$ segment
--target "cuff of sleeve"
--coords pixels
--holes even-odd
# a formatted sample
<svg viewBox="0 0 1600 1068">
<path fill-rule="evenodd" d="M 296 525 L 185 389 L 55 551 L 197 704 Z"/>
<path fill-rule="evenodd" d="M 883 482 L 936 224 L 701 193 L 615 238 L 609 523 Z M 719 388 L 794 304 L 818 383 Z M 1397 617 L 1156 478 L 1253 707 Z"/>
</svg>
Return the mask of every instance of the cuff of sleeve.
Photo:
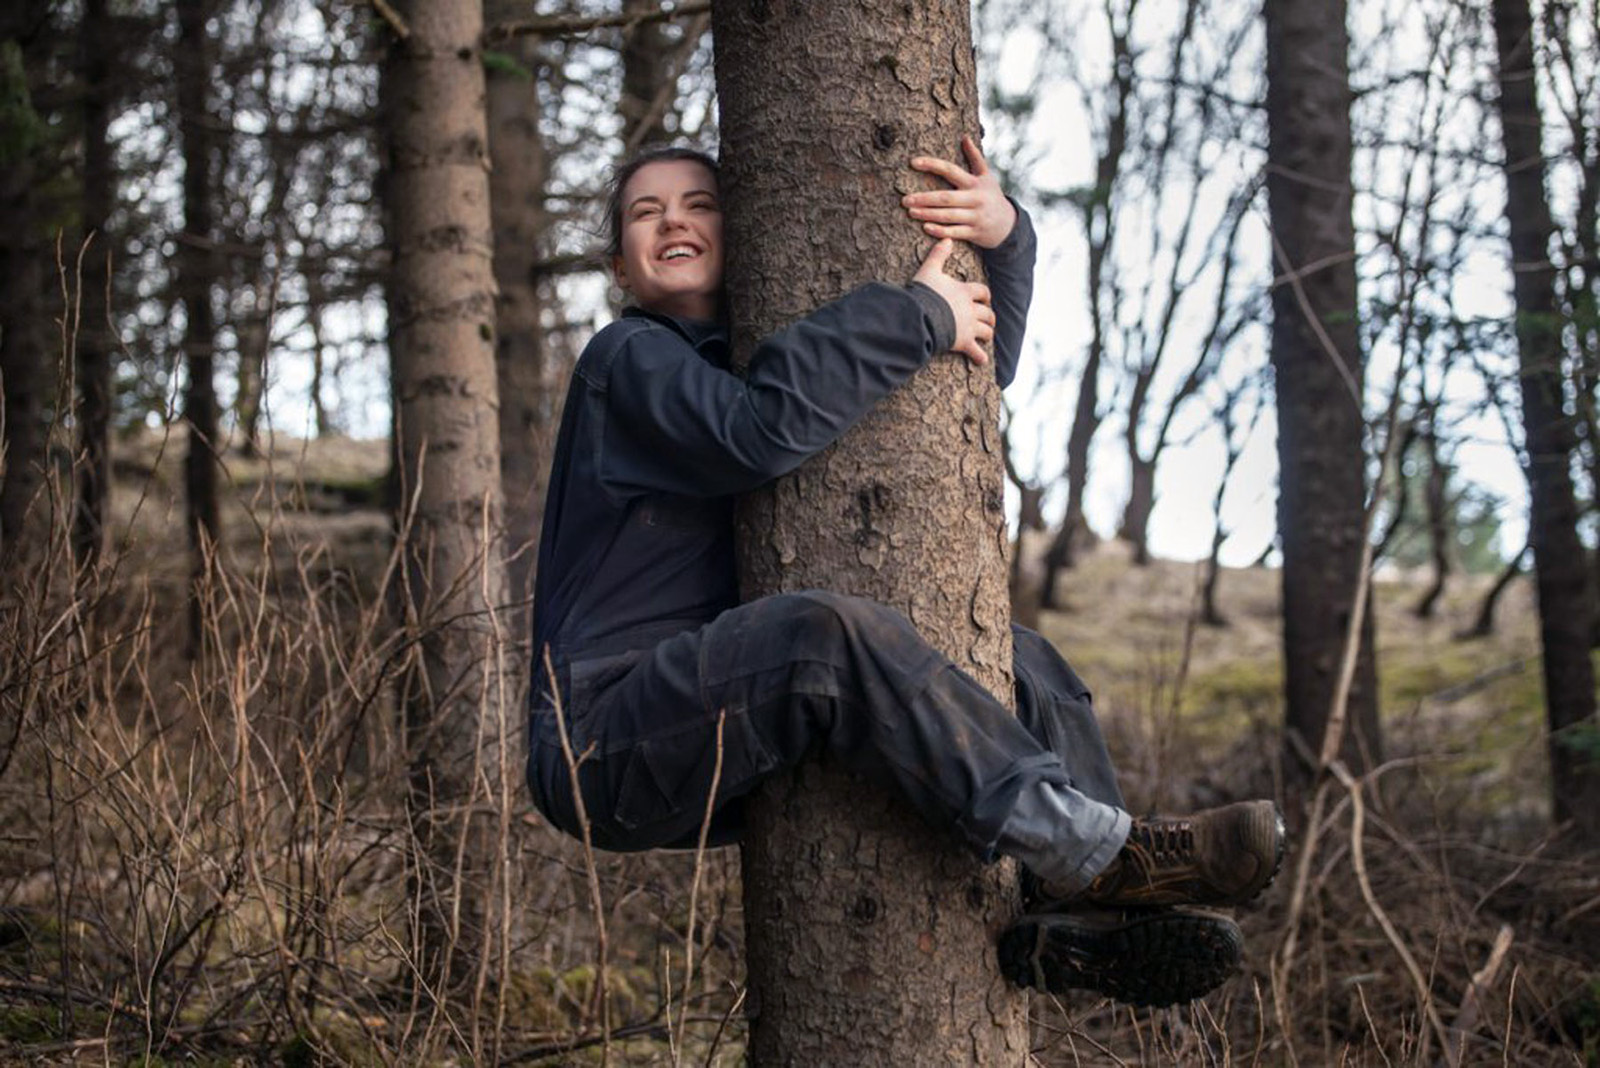
<svg viewBox="0 0 1600 1068">
<path fill-rule="evenodd" d="M 992 261 L 1010 261 L 1032 248 L 1035 238 L 1030 216 L 1016 200 L 1008 196 L 1017 214 L 1013 227 L 1005 239 L 992 249 L 979 250 L 985 263 Z"/>
<path fill-rule="evenodd" d="M 934 353 L 948 351 L 953 347 L 956 336 L 956 328 L 954 314 L 947 301 L 932 288 L 920 282 L 913 281 L 904 288 L 918 304 L 933 332 Z"/>
</svg>

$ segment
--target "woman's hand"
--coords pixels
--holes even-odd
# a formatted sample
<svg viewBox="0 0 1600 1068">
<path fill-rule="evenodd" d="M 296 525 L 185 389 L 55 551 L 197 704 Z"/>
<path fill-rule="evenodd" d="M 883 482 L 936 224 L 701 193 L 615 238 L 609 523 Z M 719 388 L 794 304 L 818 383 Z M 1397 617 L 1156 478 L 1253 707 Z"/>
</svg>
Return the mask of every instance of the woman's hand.
<svg viewBox="0 0 1600 1068">
<path fill-rule="evenodd" d="M 1001 189 L 998 179 L 990 170 L 975 141 L 969 135 L 962 138 L 962 147 L 971 171 L 951 162 L 933 157 L 915 157 L 910 162 L 911 168 L 938 176 L 951 185 L 951 189 L 913 193 L 902 197 L 902 204 L 913 219 L 922 222 L 924 231 L 935 238 L 964 240 L 986 249 L 996 248 L 1009 235 L 1016 221 L 1016 210 Z"/>
<path fill-rule="evenodd" d="M 962 353 L 973 362 L 981 365 L 989 361 L 982 344 L 992 342 L 996 317 L 990 303 L 990 291 L 985 284 L 963 282 L 944 273 L 944 266 L 954 249 L 954 241 L 947 238 L 939 241 L 928 253 L 913 279 L 936 291 L 951 306 L 956 326 L 956 339 L 951 351 Z"/>
</svg>

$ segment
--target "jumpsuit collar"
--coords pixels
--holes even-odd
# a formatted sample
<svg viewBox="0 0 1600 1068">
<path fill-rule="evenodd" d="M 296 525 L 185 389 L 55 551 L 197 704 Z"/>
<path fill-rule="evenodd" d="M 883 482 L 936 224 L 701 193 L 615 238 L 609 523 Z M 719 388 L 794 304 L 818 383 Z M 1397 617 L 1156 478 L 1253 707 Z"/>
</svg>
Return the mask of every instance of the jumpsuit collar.
<svg viewBox="0 0 1600 1068">
<path fill-rule="evenodd" d="M 724 320 L 705 320 L 689 319 L 629 306 L 621 312 L 624 318 L 641 318 L 656 322 L 668 327 L 687 340 L 700 356 L 717 367 L 726 368 L 729 362 L 728 327 Z"/>
</svg>

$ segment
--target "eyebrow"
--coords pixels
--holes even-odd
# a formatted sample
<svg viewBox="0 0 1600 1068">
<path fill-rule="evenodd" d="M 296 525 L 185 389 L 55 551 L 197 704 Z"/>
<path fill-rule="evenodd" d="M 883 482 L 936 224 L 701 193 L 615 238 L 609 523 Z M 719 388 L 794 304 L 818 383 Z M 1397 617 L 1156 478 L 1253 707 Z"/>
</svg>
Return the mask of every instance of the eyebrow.
<svg viewBox="0 0 1600 1068">
<path fill-rule="evenodd" d="M 629 210 L 643 203 L 664 203 L 663 198 L 653 194 L 643 194 L 628 202 L 627 209 Z M 716 191 L 709 189 L 693 189 L 682 194 L 685 199 L 696 196 L 708 196 L 715 200 L 717 196 Z"/>
</svg>

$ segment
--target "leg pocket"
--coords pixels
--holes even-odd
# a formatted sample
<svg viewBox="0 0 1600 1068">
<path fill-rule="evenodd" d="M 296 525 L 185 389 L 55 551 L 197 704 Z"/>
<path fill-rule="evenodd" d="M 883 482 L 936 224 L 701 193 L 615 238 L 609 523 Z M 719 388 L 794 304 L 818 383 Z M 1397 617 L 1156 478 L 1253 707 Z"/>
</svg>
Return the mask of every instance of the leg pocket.
<svg viewBox="0 0 1600 1068">
<path fill-rule="evenodd" d="M 709 718 L 687 728 L 646 738 L 632 749 L 620 784 L 615 815 L 617 824 L 631 831 L 658 825 L 682 835 L 686 819 L 696 826 L 704 814 L 714 782 L 717 790 L 717 806 L 750 791 L 759 780 L 777 766 L 777 758 L 752 725 L 748 714 L 730 713 L 723 720 L 720 773 L 718 767 L 717 718 Z"/>
</svg>

